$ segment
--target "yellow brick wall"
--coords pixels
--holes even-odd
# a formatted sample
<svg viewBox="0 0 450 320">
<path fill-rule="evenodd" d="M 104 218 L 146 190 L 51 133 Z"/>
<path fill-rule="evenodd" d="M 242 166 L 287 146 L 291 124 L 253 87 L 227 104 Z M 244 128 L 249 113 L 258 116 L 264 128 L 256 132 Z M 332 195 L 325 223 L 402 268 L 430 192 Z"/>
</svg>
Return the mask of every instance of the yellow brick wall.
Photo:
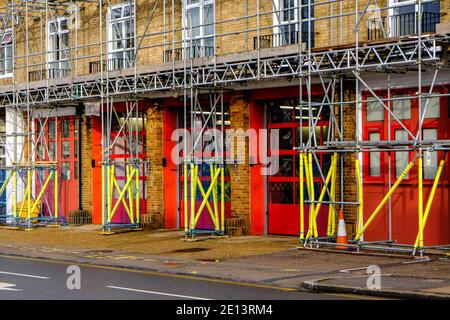
<svg viewBox="0 0 450 320">
<path fill-rule="evenodd" d="M 216 33 L 222 35 L 216 39 L 217 51 L 219 55 L 253 50 L 254 40 L 257 35 L 258 24 L 260 35 L 272 35 L 274 22 L 272 1 L 259 1 L 259 10 L 257 8 L 257 0 L 216 0 Z M 172 20 L 171 0 L 137 0 L 137 37 L 142 36 L 146 29 L 146 34 L 154 34 L 137 40 L 137 44 L 140 48 L 137 59 L 139 67 L 163 62 L 163 52 L 172 48 L 172 40 L 176 41 L 175 48 L 181 48 L 182 32 L 182 16 L 181 1 L 175 1 L 174 16 Z M 316 20 L 314 29 L 316 47 L 326 47 L 356 42 L 354 30 L 355 22 L 355 1 L 342 1 L 342 10 L 339 3 L 328 3 L 315 6 L 314 15 Z M 100 46 L 99 9 L 97 4 L 89 3 L 82 3 L 80 28 L 70 30 L 69 40 L 71 48 L 71 56 L 73 60 L 71 65 L 72 75 L 83 75 L 89 73 L 89 62 L 100 60 Z M 38 71 L 45 68 L 45 31 L 45 10 L 40 13 L 35 13 L 27 20 L 22 18 L 20 24 L 16 28 L 16 56 L 20 57 L 17 61 L 16 83 L 23 83 L 26 79 L 26 71 L 24 67 L 27 60 L 29 66 L 28 71 Z M 448 13 L 450 8 L 450 0 L 441 0 L 441 18 L 444 23 L 450 21 Z M 367 40 L 367 29 L 366 24 L 371 15 L 366 15 L 361 22 L 359 36 L 361 42 Z M 106 22 L 107 2 L 103 2 L 103 27 L 102 40 L 106 41 Z M 0 79 L 0 85 L 12 84 L 12 78 Z M 361 0 L 359 8 L 362 11 L 368 1 Z M 386 6 L 388 0 L 378 0 L 380 7 Z M 61 14 L 51 10 L 49 16 L 54 17 Z M 124 1 L 112 0 L 108 2 L 113 5 Z M 337 15 L 343 12 L 343 17 L 322 18 Z M 26 24 L 29 30 L 28 39 L 25 33 Z M 259 24 L 256 15 L 260 11 Z M 176 30 L 172 34 L 172 22 Z M 107 47 L 103 44 L 103 54 Z M 5 1 L 1 0 L 0 4 L 4 5 Z M 28 59 L 24 57 L 28 51 Z M 386 10 L 381 14 L 386 16 Z M 8 26 L 12 25 L 10 20 Z"/>
</svg>

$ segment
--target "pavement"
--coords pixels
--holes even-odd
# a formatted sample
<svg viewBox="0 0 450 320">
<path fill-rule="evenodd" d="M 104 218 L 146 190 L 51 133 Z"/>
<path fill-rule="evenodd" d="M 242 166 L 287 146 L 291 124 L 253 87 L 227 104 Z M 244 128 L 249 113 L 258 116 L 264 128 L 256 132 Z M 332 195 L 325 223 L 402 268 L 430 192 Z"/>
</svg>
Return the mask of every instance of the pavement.
<svg viewBox="0 0 450 320">
<path fill-rule="evenodd" d="M 87 267 L 91 266 L 117 268 L 124 272 L 129 270 L 151 272 L 162 275 L 182 276 L 260 286 L 270 289 L 283 289 L 292 290 L 302 293 L 311 292 L 340 294 L 333 297 L 343 297 L 350 294 L 349 298 L 355 298 L 357 294 L 366 298 L 373 296 L 406 299 L 450 299 L 450 260 L 448 255 L 440 254 L 417 260 L 408 255 L 381 254 L 370 252 L 337 253 L 318 249 L 299 249 L 297 239 L 290 237 L 241 237 L 193 242 L 180 241 L 183 232 L 154 232 L 145 235 L 134 233 L 123 238 L 120 234 L 106 237 L 95 234 L 92 239 L 98 239 L 100 246 L 94 241 L 88 246 L 81 246 L 75 241 L 51 242 L 52 235 L 70 231 L 49 229 L 38 232 L 20 232 L 0 229 L 0 255 L 11 257 L 23 257 L 44 259 L 48 261 L 69 263 Z M 172 238 L 171 251 L 145 253 L 138 241 L 146 237 L 145 247 L 158 247 L 162 236 Z M 107 244 L 109 238 L 111 242 L 127 241 L 119 249 Z M 375 270 L 371 266 L 379 267 L 379 277 L 369 272 Z M 267 245 L 271 250 L 254 250 L 253 248 Z M 127 286 L 140 290 L 153 291 L 132 284 Z M 73 239 L 78 238 L 72 234 L 78 231 L 70 230 Z M 43 234 L 47 236 L 44 240 L 40 238 Z M 240 251 L 233 256 L 233 250 Z M 329 296 L 309 296 L 317 298 Z M 299 295 L 296 299 L 305 297 Z M 196 296 L 196 292 L 189 293 Z"/>
</svg>

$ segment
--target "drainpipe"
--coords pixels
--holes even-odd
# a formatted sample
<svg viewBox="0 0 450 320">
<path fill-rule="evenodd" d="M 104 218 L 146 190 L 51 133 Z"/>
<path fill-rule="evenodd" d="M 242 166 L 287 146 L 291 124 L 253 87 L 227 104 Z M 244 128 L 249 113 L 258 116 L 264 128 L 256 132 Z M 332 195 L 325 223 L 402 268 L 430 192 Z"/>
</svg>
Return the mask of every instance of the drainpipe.
<svg viewBox="0 0 450 320">
<path fill-rule="evenodd" d="M 78 122 L 78 130 L 77 134 L 78 148 L 78 181 L 78 195 L 79 193 L 78 202 L 78 210 L 82 210 L 82 186 L 83 182 L 81 177 L 82 169 L 82 157 L 81 155 L 82 151 L 81 126 L 82 112 L 83 114 L 84 105 L 81 101 L 76 108 L 76 115 Z"/>
</svg>

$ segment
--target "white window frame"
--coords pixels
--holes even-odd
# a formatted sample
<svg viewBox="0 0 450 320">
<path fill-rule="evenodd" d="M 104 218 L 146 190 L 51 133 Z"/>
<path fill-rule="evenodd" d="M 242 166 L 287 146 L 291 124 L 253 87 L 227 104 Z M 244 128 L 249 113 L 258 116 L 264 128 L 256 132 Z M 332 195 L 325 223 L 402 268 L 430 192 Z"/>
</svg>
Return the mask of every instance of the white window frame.
<svg viewBox="0 0 450 320">
<path fill-rule="evenodd" d="M 288 25 L 295 25 L 293 32 L 299 32 L 299 0 L 294 0 L 294 20 L 289 20 L 283 21 L 284 8 L 283 5 L 283 0 L 276 0 L 273 2 L 275 5 L 273 16 L 274 26 L 273 30 L 273 34 L 276 35 L 273 40 L 273 45 L 277 47 L 284 45 L 282 31 L 282 27 Z M 293 9 L 285 9 L 288 11 Z M 297 38 L 297 43 L 299 40 Z"/>
<path fill-rule="evenodd" d="M 10 27 L 8 29 L 0 31 L 0 35 L 3 35 L 0 45 L 0 50 L 4 50 L 5 54 L 3 55 L 5 56 L 4 61 L 0 62 L 1 66 L 0 71 L 0 79 L 3 78 L 8 78 L 13 77 L 13 66 L 14 44 L 14 38 L 13 40 L 14 35 L 13 31 Z M 6 52 L 8 47 L 11 47 L 11 57 L 7 58 L 6 57 Z M 4 40 L 8 33 L 9 35 L 10 33 L 10 41 L 4 44 Z M 11 67 L 9 68 L 7 66 L 7 61 L 11 59 Z M 11 71 L 9 72 L 5 72 L 9 69 Z"/>
<path fill-rule="evenodd" d="M 50 77 L 50 73 L 49 70 L 64 70 L 63 67 L 67 62 L 67 76 L 70 72 L 69 56 L 70 54 L 69 50 L 69 45 L 65 48 L 63 48 L 61 35 L 67 35 L 67 39 L 69 42 L 69 38 L 68 17 L 59 17 L 54 19 L 48 20 L 46 26 L 46 49 L 47 47 L 46 58 L 47 62 L 46 65 L 47 73 L 46 78 L 60 78 L 55 76 Z M 50 36 L 58 36 L 58 49 L 51 49 L 51 45 Z M 67 53 L 67 58 L 62 58 L 60 57 L 55 59 L 51 56 L 54 54 L 59 54 L 64 51 L 68 52 Z M 67 29 L 61 31 L 61 22 L 66 20 Z M 50 27 L 51 23 L 52 24 L 56 25 L 57 31 L 55 32 L 51 32 Z M 51 67 L 57 63 L 58 68 L 53 68 Z"/>
<path fill-rule="evenodd" d="M 183 48 L 184 53 L 189 52 L 189 57 L 191 56 L 190 51 L 191 46 L 191 42 L 200 40 L 200 51 L 198 57 L 209 56 L 215 55 L 216 49 L 216 7 L 215 0 L 198 0 L 198 3 L 191 4 L 187 4 L 187 0 L 183 0 L 183 31 L 184 29 L 183 38 Z M 198 36 L 191 37 L 191 33 L 190 26 L 188 19 L 188 10 L 199 7 L 199 27 L 200 31 Z M 205 15 L 205 8 L 208 4 L 213 6 L 213 30 L 212 34 L 205 34 L 206 25 L 204 25 Z M 205 50 L 205 41 L 208 37 L 213 39 L 213 50 L 212 54 L 208 54 Z"/>
<path fill-rule="evenodd" d="M 110 68 L 109 63 L 115 57 L 113 56 L 119 53 L 122 53 L 122 61 L 126 61 L 123 66 L 125 68 L 129 68 L 134 66 L 134 59 L 127 60 L 127 52 L 133 52 L 132 57 L 135 57 L 136 53 L 136 44 L 135 40 L 136 30 L 136 17 L 135 8 L 133 4 L 127 3 L 122 3 L 108 7 L 106 20 L 107 24 L 107 57 L 108 61 L 107 66 L 108 71 L 115 70 L 118 68 Z M 126 30 L 125 23 L 121 23 L 121 30 L 120 31 L 124 37 L 120 40 L 113 40 L 113 33 L 114 23 L 127 21 L 127 20 L 132 22 L 133 35 L 130 40 L 126 38 Z M 121 17 L 112 19 L 112 12 L 117 9 L 121 9 Z M 113 43 L 116 41 L 122 41 L 122 48 L 118 49 L 113 49 Z M 124 16 L 124 10 L 126 7 L 130 7 L 130 16 Z M 127 41 L 133 41 L 133 46 L 129 48 L 127 46 Z"/>
</svg>

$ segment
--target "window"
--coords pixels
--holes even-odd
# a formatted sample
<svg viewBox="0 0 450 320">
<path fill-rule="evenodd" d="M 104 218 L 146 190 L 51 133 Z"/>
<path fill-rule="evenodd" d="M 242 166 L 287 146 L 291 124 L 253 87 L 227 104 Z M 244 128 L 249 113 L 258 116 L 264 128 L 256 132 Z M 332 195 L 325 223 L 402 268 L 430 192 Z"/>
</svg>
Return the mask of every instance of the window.
<svg viewBox="0 0 450 320">
<path fill-rule="evenodd" d="M 384 119 L 384 107 L 376 98 L 372 97 L 368 97 L 366 102 L 367 108 L 367 121 L 383 121 Z"/>
<path fill-rule="evenodd" d="M 381 175 L 381 170 L 380 157 L 381 153 L 379 152 L 370 152 L 369 161 L 369 175 L 373 177 L 380 177 Z M 380 133 L 378 132 L 373 132 L 369 133 L 369 141 L 380 141 Z"/>
<path fill-rule="evenodd" d="M 47 22 L 47 78 L 58 78 L 67 76 L 69 73 L 69 35 L 67 20 L 64 16 Z"/>
<path fill-rule="evenodd" d="M 390 0 L 392 9 L 390 9 L 390 22 L 391 36 L 395 37 L 418 34 L 418 14 L 419 8 L 415 0 Z M 436 24 L 440 23 L 440 4 L 438 0 L 422 4 L 422 31 L 426 33 L 429 32 L 435 32 Z"/>
<path fill-rule="evenodd" d="M 120 4 L 111 7 L 108 11 L 107 27 L 108 53 L 108 70 L 116 70 L 124 68 L 129 68 L 134 65 L 135 55 L 134 30 L 135 25 L 134 7 L 129 4 Z"/>
<path fill-rule="evenodd" d="M 61 166 L 61 179 L 64 180 L 70 180 L 71 178 L 70 166 L 70 162 L 63 162 Z"/>
<path fill-rule="evenodd" d="M 438 157 L 437 152 L 425 151 L 424 154 L 424 178 L 427 179 L 434 179 L 436 175 L 438 166 Z M 438 138 L 437 135 L 437 129 L 423 129 L 423 139 L 426 140 L 435 140 Z"/>
<path fill-rule="evenodd" d="M 408 165 L 409 161 L 409 152 L 405 151 L 396 151 L 395 154 L 395 172 L 396 178 L 400 177 L 400 176 L 405 169 Z M 408 134 L 406 131 L 402 130 L 396 130 L 395 133 L 395 140 L 398 141 L 407 141 L 408 139 Z M 409 177 L 409 173 L 405 178 L 408 179 Z"/>
<path fill-rule="evenodd" d="M 439 118 L 440 116 L 440 97 L 433 97 L 431 98 L 422 100 L 422 113 L 427 103 L 428 100 L 428 104 L 424 119 L 432 119 Z"/>
<path fill-rule="evenodd" d="M 301 9 L 299 4 L 300 0 L 276 0 L 275 3 L 274 23 L 275 27 L 274 32 L 274 46 L 281 46 L 295 44 L 299 43 L 299 9 L 300 11 L 302 20 L 307 18 L 309 13 L 308 0 L 301 0 Z M 308 43 L 309 22 L 302 22 L 302 43 Z M 312 20 L 311 25 L 311 46 L 314 46 L 314 23 Z M 314 7 L 311 5 L 311 16 L 314 17 Z M 310 0 L 312 4 L 314 1 Z"/>
<path fill-rule="evenodd" d="M 400 120 L 407 120 L 411 119 L 411 100 L 409 99 L 404 99 L 408 97 L 409 96 L 395 96 L 394 99 L 399 97 L 399 100 L 394 100 L 393 103 L 393 114 Z"/>
<path fill-rule="evenodd" d="M 214 55 L 215 50 L 214 43 L 214 29 L 215 15 L 214 0 L 185 0 L 185 12 L 184 17 L 185 33 L 184 37 L 185 41 L 184 47 L 189 54 L 189 57 L 194 58 Z"/>
<path fill-rule="evenodd" d="M 12 30 L 7 30 L 2 32 L 1 30 L 0 35 L 2 35 L 2 39 L 0 47 L 0 77 L 5 77 L 12 76 L 12 71 L 13 61 L 12 57 L 13 51 L 13 39 Z"/>
</svg>

